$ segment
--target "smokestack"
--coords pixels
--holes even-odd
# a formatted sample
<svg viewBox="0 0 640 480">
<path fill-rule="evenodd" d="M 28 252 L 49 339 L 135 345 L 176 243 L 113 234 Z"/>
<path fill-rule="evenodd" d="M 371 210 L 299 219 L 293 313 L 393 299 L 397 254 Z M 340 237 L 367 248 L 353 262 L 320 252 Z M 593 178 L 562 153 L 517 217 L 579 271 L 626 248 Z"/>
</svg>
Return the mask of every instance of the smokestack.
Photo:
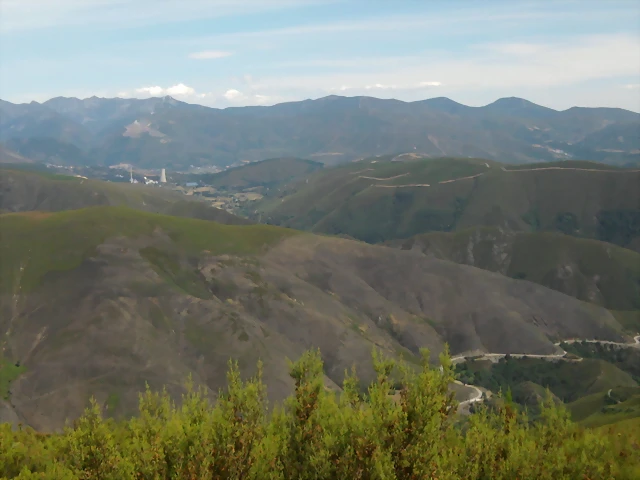
<svg viewBox="0 0 640 480">
<path fill-rule="evenodd" d="M 166 172 L 164 168 L 161 170 L 160 183 L 165 183 L 167 182 L 166 177 Z"/>
</svg>

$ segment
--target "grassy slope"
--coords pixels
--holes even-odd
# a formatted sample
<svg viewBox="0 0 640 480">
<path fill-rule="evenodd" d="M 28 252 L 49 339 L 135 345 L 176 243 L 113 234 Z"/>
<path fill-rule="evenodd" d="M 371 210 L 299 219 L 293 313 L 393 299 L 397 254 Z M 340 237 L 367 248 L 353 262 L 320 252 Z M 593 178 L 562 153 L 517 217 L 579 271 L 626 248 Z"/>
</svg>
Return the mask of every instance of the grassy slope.
<svg viewBox="0 0 640 480">
<path fill-rule="evenodd" d="M 573 420 L 580 422 L 584 425 L 590 427 L 595 427 L 614 423 L 635 418 L 640 417 L 640 387 L 622 387 L 612 388 L 610 392 L 607 390 L 588 395 L 568 404 L 568 408 L 571 413 Z"/>
<path fill-rule="evenodd" d="M 6 400 L 9 396 L 9 389 L 11 382 L 20 376 L 25 370 L 25 366 L 17 365 L 5 359 L 0 354 L 0 400 Z"/>
<path fill-rule="evenodd" d="M 22 211 L 37 210 L 48 211 L 69 210 L 101 205 L 122 206 L 157 213 L 163 213 L 192 218 L 199 218 L 231 224 L 243 224 L 248 222 L 222 210 L 211 207 L 203 202 L 188 200 L 181 194 L 166 188 L 155 188 L 137 184 L 104 182 L 97 180 L 89 180 L 76 177 L 54 174 L 44 171 L 29 171 L 21 170 L 0 170 L 0 184 L 5 190 L 0 202 L 0 207 L 5 211 Z"/>
<path fill-rule="evenodd" d="M 74 269 L 106 238 L 114 236 L 132 237 L 151 234 L 156 228 L 162 229 L 179 245 L 187 250 L 196 252 L 207 250 L 215 254 L 226 253 L 244 254 L 257 252 L 262 247 L 296 232 L 275 227 L 260 225 L 241 226 L 225 225 L 212 222 L 146 213 L 122 207 L 94 207 L 83 209 L 46 214 L 41 212 L 6 214 L 0 215 L 0 288 L 4 291 L 17 287 L 17 280 L 23 292 L 29 290 L 49 271 Z"/>
<path fill-rule="evenodd" d="M 353 163 L 313 174 L 308 183 L 298 183 L 279 195 L 264 200 L 259 207 L 274 223 L 326 233 L 344 233 L 369 242 L 376 242 L 397 238 L 405 238 L 418 233 L 430 231 L 448 231 L 478 225 L 499 226 L 518 231 L 555 230 L 595 238 L 602 234 L 593 219 L 603 212 L 636 212 L 640 201 L 640 173 L 614 172 L 590 172 L 571 170 L 503 171 L 500 164 L 479 159 L 426 159 L 407 162 L 391 162 L 389 158 L 382 157 Z M 623 244 L 629 243 L 638 233 L 630 232 L 613 232 L 610 240 Z M 426 183 L 431 187 L 380 188 L 371 185 L 402 185 Z M 484 173 L 480 178 L 441 184 L 437 182 L 473 175 Z M 573 166 L 603 169 L 588 162 L 573 162 L 564 166 Z M 389 178 L 403 175 L 389 180 L 372 180 L 357 177 L 362 176 Z"/>
<path fill-rule="evenodd" d="M 199 175 L 196 178 L 219 189 L 231 190 L 261 186 L 273 188 L 304 176 L 323 168 L 323 164 L 309 160 L 297 158 L 274 158 L 248 164 L 226 170 L 220 173 Z"/>
<path fill-rule="evenodd" d="M 317 173 L 311 177 L 308 184 L 298 184 L 281 197 L 265 200 L 263 210 L 276 221 L 299 228 L 328 233 L 346 233 L 354 237 L 370 241 L 377 241 L 394 236 L 417 234 L 414 229 L 427 222 L 439 224 L 450 220 L 450 204 L 454 203 L 460 189 L 460 183 L 455 183 L 443 194 L 442 186 L 427 188 L 378 188 L 370 185 L 438 184 L 437 182 L 463 176 L 470 176 L 487 171 L 484 160 L 467 159 L 454 162 L 447 159 L 401 162 L 391 162 L 389 158 L 383 158 L 358 162 Z M 360 176 L 380 178 L 391 180 L 371 180 Z M 462 186 L 462 191 L 466 191 L 468 186 Z M 421 220 L 418 224 L 413 220 Z"/>
<path fill-rule="evenodd" d="M 531 281 L 558 290 L 582 300 L 603 305 L 612 310 L 629 311 L 640 309 L 640 254 L 608 243 L 549 232 L 531 233 L 508 233 L 497 228 L 481 227 L 467 229 L 451 233 L 437 232 L 419 235 L 406 240 L 396 241 L 389 244 L 405 249 L 418 248 L 426 254 L 502 273 L 511 277 Z M 634 319 L 624 317 L 624 324 L 633 329 Z"/>
</svg>

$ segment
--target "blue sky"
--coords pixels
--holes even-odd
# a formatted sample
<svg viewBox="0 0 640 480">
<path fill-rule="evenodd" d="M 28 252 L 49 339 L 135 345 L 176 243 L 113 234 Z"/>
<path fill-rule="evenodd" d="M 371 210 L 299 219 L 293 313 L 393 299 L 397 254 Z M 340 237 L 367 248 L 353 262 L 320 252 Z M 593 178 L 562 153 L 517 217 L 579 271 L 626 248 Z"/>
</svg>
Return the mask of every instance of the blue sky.
<svg viewBox="0 0 640 480">
<path fill-rule="evenodd" d="M 218 107 L 269 104 L 328 95 L 365 95 L 409 101 L 444 96 L 469 105 L 485 105 L 500 97 L 517 96 L 560 110 L 574 106 L 610 106 L 640 111 L 640 2 L 629 1 L 549 0 L 545 1 L 381 0 L 1 0 L 0 5 L 0 98 L 15 102 L 42 101 L 55 96 L 149 97 L 169 94 L 184 101 Z"/>
</svg>

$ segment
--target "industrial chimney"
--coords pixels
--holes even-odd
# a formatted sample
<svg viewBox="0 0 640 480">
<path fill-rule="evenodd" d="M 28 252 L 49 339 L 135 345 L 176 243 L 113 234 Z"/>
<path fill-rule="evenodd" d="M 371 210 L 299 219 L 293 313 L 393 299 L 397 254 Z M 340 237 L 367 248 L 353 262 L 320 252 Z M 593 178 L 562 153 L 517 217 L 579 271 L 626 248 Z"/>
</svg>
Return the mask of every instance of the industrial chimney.
<svg viewBox="0 0 640 480">
<path fill-rule="evenodd" d="M 164 168 L 161 170 L 160 183 L 165 183 L 167 182 L 166 177 L 166 172 Z"/>
</svg>

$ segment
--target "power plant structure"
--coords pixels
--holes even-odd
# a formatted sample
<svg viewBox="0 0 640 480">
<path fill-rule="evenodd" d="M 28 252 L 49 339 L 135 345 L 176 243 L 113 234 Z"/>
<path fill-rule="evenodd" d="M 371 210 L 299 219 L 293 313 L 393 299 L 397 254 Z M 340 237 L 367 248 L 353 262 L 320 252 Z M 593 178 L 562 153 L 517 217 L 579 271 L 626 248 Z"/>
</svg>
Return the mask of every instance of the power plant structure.
<svg viewBox="0 0 640 480">
<path fill-rule="evenodd" d="M 166 177 L 166 171 L 164 168 L 161 170 L 160 183 L 165 183 L 167 182 Z"/>
</svg>

